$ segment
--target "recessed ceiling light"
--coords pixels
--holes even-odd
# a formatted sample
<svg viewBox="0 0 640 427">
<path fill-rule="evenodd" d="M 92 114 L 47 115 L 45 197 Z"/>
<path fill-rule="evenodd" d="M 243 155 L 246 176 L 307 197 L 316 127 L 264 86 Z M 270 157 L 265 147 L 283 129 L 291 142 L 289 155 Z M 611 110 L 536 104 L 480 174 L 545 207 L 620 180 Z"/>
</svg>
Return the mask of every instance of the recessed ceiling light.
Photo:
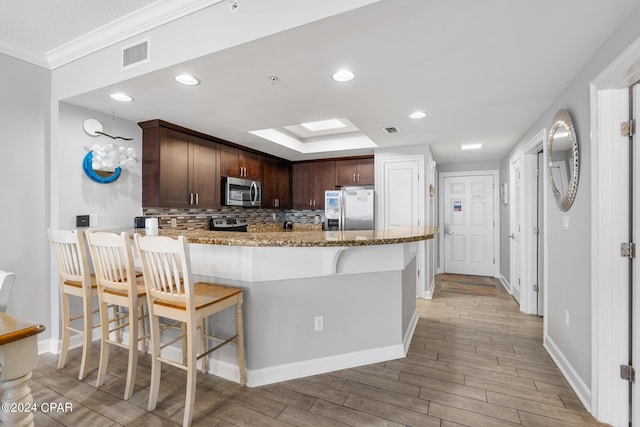
<svg viewBox="0 0 640 427">
<path fill-rule="evenodd" d="M 471 143 L 469 144 L 461 144 L 461 150 L 465 151 L 476 150 L 481 149 L 481 148 L 483 144 L 481 143 Z"/>
<path fill-rule="evenodd" d="M 354 77 L 354 73 L 348 70 L 344 69 L 338 71 L 332 75 L 332 79 L 338 82 L 346 82 L 352 80 Z"/>
<path fill-rule="evenodd" d="M 186 74 L 182 74 L 174 77 L 175 81 L 184 85 L 192 86 L 197 85 L 201 82 L 196 78 L 190 75 Z"/>
<path fill-rule="evenodd" d="M 133 101 L 133 98 L 123 93 L 114 93 L 109 96 L 112 98 L 112 99 L 123 102 L 129 102 Z"/>
<path fill-rule="evenodd" d="M 311 131 L 319 131 L 323 130 L 336 129 L 346 127 L 346 125 L 338 119 L 328 119 L 330 120 L 317 121 L 313 122 L 301 123 L 301 127 L 302 126 Z"/>
<path fill-rule="evenodd" d="M 425 113 L 421 111 L 415 111 L 417 112 L 413 112 L 409 117 L 413 119 L 417 119 L 426 117 L 426 113 Z"/>
</svg>

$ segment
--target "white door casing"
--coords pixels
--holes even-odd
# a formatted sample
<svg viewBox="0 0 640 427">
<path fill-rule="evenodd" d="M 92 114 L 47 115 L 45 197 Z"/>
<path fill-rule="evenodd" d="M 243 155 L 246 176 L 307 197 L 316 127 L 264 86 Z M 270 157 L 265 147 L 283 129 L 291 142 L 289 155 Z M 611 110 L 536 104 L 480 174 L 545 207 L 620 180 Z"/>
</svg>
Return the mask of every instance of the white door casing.
<svg viewBox="0 0 640 427">
<path fill-rule="evenodd" d="M 535 290 L 535 285 L 542 286 L 545 282 L 545 264 L 544 259 L 537 259 L 538 249 L 537 245 L 539 236 L 536 231 L 539 206 L 538 189 L 538 179 L 542 184 L 542 190 L 546 195 L 547 170 L 545 161 L 540 169 L 538 165 L 538 153 L 542 150 L 543 158 L 546 153 L 547 130 L 543 128 L 521 148 L 519 152 L 510 159 L 510 188 L 512 189 L 510 210 L 511 226 L 510 235 L 514 236 L 510 240 L 510 285 L 513 295 L 519 302 L 521 311 L 528 314 L 538 314 L 538 306 L 539 294 Z M 542 277 L 538 278 L 538 265 L 542 266 Z M 543 202 L 543 213 L 542 224 L 546 215 L 546 207 Z M 547 241 L 543 237 L 540 241 Z"/>
<path fill-rule="evenodd" d="M 632 270 L 633 274 L 632 279 L 633 298 L 632 311 L 632 329 L 633 333 L 631 347 L 632 345 L 632 365 L 636 370 L 640 369 L 640 274 L 639 270 L 640 266 L 640 261 L 637 255 L 632 261 Z M 633 136 L 633 165 L 632 175 L 634 192 L 632 196 L 633 216 L 633 230 L 632 241 L 639 245 L 640 243 L 640 221 L 637 220 L 639 216 L 640 210 L 640 138 L 636 130 Z M 632 401 L 632 423 L 636 426 L 640 425 L 640 391 L 639 380 L 638 379 L 631 385 Z M 632 103 L 633 118 L 636 124 L 640 123 L 640 84 L 635 84 L 632 89 L 633 105 Z"/>
<path fill-rule="evenodd" d="M 443 207 L 444 272 L 451 273 L 490 276 L 495 276 L 495 237 L 496 223 L 494 214 L 497 210 L 495 206 L 496 178 L 493 174 L 484 174 L 474 173 L 473 175 L 443 176 L 441 181 L 444 200 Z"/>
</svg>

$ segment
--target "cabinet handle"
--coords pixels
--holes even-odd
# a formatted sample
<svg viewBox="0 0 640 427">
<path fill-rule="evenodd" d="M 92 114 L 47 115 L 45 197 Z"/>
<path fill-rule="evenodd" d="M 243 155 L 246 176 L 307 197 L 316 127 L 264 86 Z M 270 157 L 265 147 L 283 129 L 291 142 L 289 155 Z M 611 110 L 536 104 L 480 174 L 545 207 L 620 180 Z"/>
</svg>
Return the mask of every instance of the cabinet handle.
<svg viewBox="0 0 640 427">
<path fill-rule="evenodd" d="M 354 172 L 352 179 L 353 182 L 356 182 L 356 175 Z"/>
<path fill-rule="evenodd" d="M 360 175 L 358 172 L 357 177 L 357 182 L 361 181 L 360 180 Z"/>
<path fill-rule="evenodd" d="M 199 205 L 199 194 L 197 191 L 195 194 L 195 204 L 198 205 Z"/>
<path fill-rule="evenodd" d="M 189 205 L 193 205 L 193 193 L 189 193 Z"/>
</svg>

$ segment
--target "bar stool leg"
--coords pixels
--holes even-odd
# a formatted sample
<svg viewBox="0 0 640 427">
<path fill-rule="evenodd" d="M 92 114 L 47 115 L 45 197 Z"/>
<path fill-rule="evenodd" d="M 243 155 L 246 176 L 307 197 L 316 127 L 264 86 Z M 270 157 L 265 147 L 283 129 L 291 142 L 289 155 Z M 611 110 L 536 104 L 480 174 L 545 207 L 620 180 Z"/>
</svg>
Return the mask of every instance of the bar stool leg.
<svg viewBox="0 0 640 427">
<path fill-rule="evenodd" d="M 70 325 L 70 317 L 69 296 L 62 292 L 61 295 L 61 303 L 63 324 L 62 327 L 62 338 L 61 349 L 58 362 L 57 369 L 61 369 L 65 366 L 69 345 L 70 333 L 69 329 Z M 80 378 L 82 381 L 82 370 L 81 368 Z"/>
<path fill-rule="evenodd" d="M 246 372 L 245 363 L 244 344 L 243 331 L 242 308 L 243 298 L 242 300 L 242 293 L 238 298 L 236 309 L 236 320 L 237 336 L 237 348 L 238 364 L 240 376 L 240 384 L 245 387 L 246 383 Z"/>
</svg>

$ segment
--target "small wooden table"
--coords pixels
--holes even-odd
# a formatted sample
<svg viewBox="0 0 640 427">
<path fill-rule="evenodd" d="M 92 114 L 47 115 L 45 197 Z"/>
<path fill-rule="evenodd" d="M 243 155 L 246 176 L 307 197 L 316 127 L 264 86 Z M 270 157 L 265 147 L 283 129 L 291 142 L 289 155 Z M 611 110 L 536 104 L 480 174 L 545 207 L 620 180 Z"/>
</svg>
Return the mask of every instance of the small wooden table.
<svg viewBox="0 0 640 427">
<path fill-rule="evenodd" d="M 0 421 L 3 425 L 12 426 L 33 426 L 33 414 L 30 409 L 33 399 L 28 383 L 37 364 L 37 335 L 45 330 L 44 326 L 21 320 L 4 313 L 0 313 Z"/>
</svg>

